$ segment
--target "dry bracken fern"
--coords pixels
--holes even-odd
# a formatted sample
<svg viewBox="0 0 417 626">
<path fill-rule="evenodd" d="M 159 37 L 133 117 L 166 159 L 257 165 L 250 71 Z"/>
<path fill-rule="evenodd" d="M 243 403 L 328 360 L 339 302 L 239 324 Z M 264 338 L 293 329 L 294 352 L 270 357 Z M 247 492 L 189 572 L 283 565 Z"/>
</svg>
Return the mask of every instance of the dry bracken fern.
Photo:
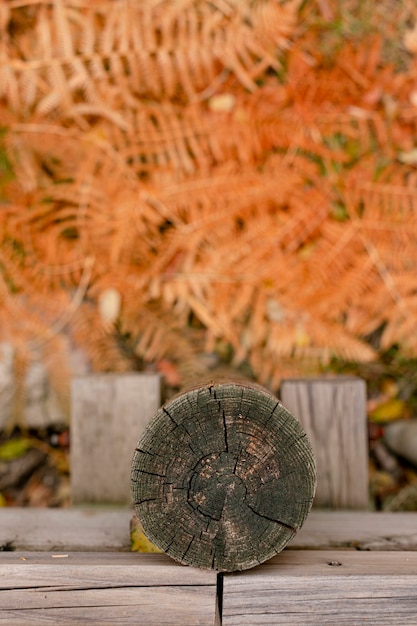
<svg viewBox="0 0 417 626">
<path fill-rule="evenodd" d="M 320 1 L 236 0 L 126 0 L 122 2 L 70 0 L 36 1 L 12 0 L 0 8 L 0 97 L 2 170 L 0 232 L 1 340 L 14 343 L 21 368 L 33 357 L 50 364 L 62 354 L 62 379 L 71 377 L 70 350 L 81 348 L 94 371 L 124 371 L 168 358 L 180 363 L 188 374 L 200 351 L 220 351 L 226 344 L 234 367 L 249 367 L 254 377 L 275 389 L 282 376 L 321 371 L 334 359 L 369 361 L 394 344 L 416 356 L 417 346 L 412 330 L 417 322 L 416 282 L 417 202 L 415 164 L 417 58 L 410 51 L 388 59 L 380 8 L 360 32 L 354 15 L 366 15 L 354 0 L 341 7 L 337 0 Z M 403 34 L 413 16 L 413 8 L 394 6 Z M 65 397 L 65 384 L 55 376 L 55 385 Z"/>
</svg>

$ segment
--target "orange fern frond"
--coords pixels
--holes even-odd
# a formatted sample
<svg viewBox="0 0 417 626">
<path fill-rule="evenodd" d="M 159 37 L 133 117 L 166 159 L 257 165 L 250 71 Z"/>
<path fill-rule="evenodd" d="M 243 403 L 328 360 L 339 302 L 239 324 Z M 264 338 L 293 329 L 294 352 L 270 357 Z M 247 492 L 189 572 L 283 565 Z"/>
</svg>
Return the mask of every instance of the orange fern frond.
<svg viewBox="0 0 417 626">
<path fill-rule="evenodd" d="M 413 8 L 395 5 L 389 13 L 358 0 L 289 0 L 248 0 L 112 1 L 12 0 L 0 14 L 2 33 L 0 48 L 0 106 L 7 132 L 0 134 L 0 165 L 7 173 L 7 183 L 1 183 L 0 247 L 2 337 L 19 342 L 22 368 L 33 352 L 52 360 L 54 350 L 67 357 L 75 346 L 84 349 L 89 369 L 123 371 L 165 358 L 190 365 L 199 350 L 216 350 L 222 341 L 230 347 L 233 365 L 247 367 L 265 384 L 277 385 L 282 372 L 321 371 L 333 357 L 366 361 L 377 357 L 368 336 L 379 350 L 396 343 L 417 352 L 410 329 L 416 320 L 415 284 L 416 214 L 416 64 L 413 51 L 393 50 L 413 17 Z M 402 19 L 397 40 L 387 15 Z"/>
<path fill-rule="evenodd" d="M 10 43 L 0 71 L 0 93 L 15 109 L 32 110 L 43 116 L 58 112 L 73 119 L 83 127 L 86 114 L 108 117 L 117 125 L 126 126 L 116 111 L 121 103 L 128 104 L 138 96 L 178 98 L 181 93 L 189 100 L 199 99 L 231 72 L 244 87 L 253 92 L 256 88 L 256 79 L 270 67 L 279 67 L 275 49 L 286 47 L 295 27 L 298 1 L 277 6 L 270 0 L 260 7 L 231 2 L 221 6 L 202 0 L 192 0 L 178 3 L 128 2 L 116 5 L 111 2 L 97 3 L 90 6 L 71 6 L 62 0 L 54 0 L 53 4 L 40 2 L 32 8 L 31 19 L 26 15 L 24 5 L 10 8 L 8 19 L 10 25 L 23 17 L 21 35 Z M 33 28 L 38 37 L 23 38 Z"/>
</svg>

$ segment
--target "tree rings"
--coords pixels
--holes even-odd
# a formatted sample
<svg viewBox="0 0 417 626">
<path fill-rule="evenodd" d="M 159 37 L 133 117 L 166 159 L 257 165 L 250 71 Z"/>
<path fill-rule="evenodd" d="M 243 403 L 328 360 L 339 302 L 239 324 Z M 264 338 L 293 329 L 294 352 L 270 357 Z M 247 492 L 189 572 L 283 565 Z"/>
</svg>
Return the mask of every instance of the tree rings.
<svg viewBox="0 0 417 626">
<path fill-rule="evenodd" d="M 282 550 L 303 524 L 311 507 L 316 485 L 316 470 L 312 448 L 300 424 L 273 395 L 260 387 L 230 382 L 203 386 L 179 395 L 163 406 L 148 425 L 135 450 L 132 465 L 132 495 L 136 511 L 148 538 L 157 546 L 177 561 L 197 567 L 225 571 L 243 570 L 264 562 Z"/>
</svg>

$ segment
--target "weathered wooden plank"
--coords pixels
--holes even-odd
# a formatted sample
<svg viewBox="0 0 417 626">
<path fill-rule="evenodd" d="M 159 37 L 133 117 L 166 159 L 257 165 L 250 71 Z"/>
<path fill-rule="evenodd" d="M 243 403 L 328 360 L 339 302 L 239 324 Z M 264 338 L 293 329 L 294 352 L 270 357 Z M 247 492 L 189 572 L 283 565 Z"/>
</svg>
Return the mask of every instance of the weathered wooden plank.
<svg viewBox="0 0 417 626">
<path fill-rule="evenodd" d="M 0 589 L 8 589 L 27 586 L 31 583 L 34 587 L 50 585 L 52 580 L 55 586 L 77 587 L 88 584 L 93 588 L 106 587 L 110 581 L 113 586 L 128 586 L 132 584 L 139 586 L 200 585 L 216 585 L 216 572 L 183 566 L 164 554 L 117 553 L 37 552 L 18 552 L 0 552 Z"/>
<path fill-rule="evenodd" d="M 11 547 L 17 550 L 46 551 L 129 551 L 129 525 L 132 513 L 130 509 L 117 510 L 99 509 L 58 509 L 2 508 L 0 512 L 0 546 L 11 543 Z M 417 550 L 417 512 L 323 511 L 312 509 L 304 525 L 287 547 L 292 548 L 324 549 L 328 548 L 351 547 L 366 550 Z"/>
<path fill-rule="evenodd" d="M 132 512 L 129 508 L 121 510 L 81 509 L 46 509 L 24 508 L 2 508 L 0 512 L 0 545 L 10 544 L 11 549 L 20 550 L 43 551 L 114 551 L 129 550 L 129 524 Z"/>
<path fill-rule="evenodd" d="M 313 509 L 303 527 L 292 541 L 289 547 L 298 548 L 321 549 L 343 547 L 351 547 L 362 550 L 417 550 L 417 512 L 404 512 L 334 511 L 322 511 Z"/>
<path fill-rule="evenodd" d="M 215 600 L 207 588 L 158 587 L 160 588 L 142 588 L 68 591 L 28 590 L 7 593 L 8 603 L 4 610 L 0 606 L 0 623 L 22 626 L 37 624 L 89 624 L 134 625 L 159 626 L 163 625 L 178 626 L 215 625 Z"/>
<path fill-rule="evenodd" d="M 224 575 L 223 588 L 223 626 L 237 626 L 269 624 L 333 626 L 338 623 L 353 626 L 365 624 L 375 626 L 395 624 L 399 626 L 416 624 L 417 612 L 417 553 L 341 551 L 302 551 L 288 550 L 267 563 L 246 572 Z"/>
<path fill-rule="evenodd" d="M 93 623 L 161 625 L 215 624 L 216 604 L 216 573 L 180 566 L 164 555 L 68 553 L 57 558 L 50 553 L 0 553 L 0 623 L 27 624 L 62 623 L 76 624 Z"/>
<path fill-rule="evenodd" d="M 160 406 L 160 376 L 152 374 L 103 374 L 75 378 L 72 385 L 71 398 L 71 477 L 72 497 L 74 503 L 130 503 L 130 468 L 135 445 L 138 437 Z"/>
<path fill-rule="evenodd" d="M 366 509 L 368 505 L 368 443 L 366 425 L 366 389 L 364 380 L 353 377 L 335 377 L 331 378 L 292 379 L 283 381 L 281 388 L 281 398 L 284 406 L 300 420 L 310 440 L 315 453 L 317 466 L 317 488 L 314 506 L 342 509 Z"/>
<path fill-rule="evenodd" d="M 275 580 L 287 575 L 302 578 L 309 576 L 330 577 L 336 576 L 343 581 L 347 577 L 354 575 L 366 577 L 372 575 L 392 577 L 398 575 L 417 576 L 417 552 L 408 552 L 378 551 L 374 552 L 349 549 L 330 549 L 328 550 L 287 550 L 259 566 L 250 570 L 235 573 L 225 576 L 224 580 L 234 581 L 237 586 L 250 584 L 254 586 L 275 584 Z"/>
</svg>

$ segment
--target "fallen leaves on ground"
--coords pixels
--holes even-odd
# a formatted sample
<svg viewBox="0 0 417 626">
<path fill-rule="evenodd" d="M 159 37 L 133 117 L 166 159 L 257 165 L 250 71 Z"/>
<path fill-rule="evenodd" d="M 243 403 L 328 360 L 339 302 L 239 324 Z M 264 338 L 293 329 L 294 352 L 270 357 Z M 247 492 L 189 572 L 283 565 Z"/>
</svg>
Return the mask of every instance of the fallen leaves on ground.
<svg viewBox="0 0 417 626">
<path fill-rule="evenodd" d="M 60 431 L 48 430 L 43 431 L 21 432 L 17 429 L 8 434 L 0 434 L 0 506 L 57 507 L 68 507 L 70 503 L 69 458 L 69 439 L 67 428 Z"/>
</svg>

